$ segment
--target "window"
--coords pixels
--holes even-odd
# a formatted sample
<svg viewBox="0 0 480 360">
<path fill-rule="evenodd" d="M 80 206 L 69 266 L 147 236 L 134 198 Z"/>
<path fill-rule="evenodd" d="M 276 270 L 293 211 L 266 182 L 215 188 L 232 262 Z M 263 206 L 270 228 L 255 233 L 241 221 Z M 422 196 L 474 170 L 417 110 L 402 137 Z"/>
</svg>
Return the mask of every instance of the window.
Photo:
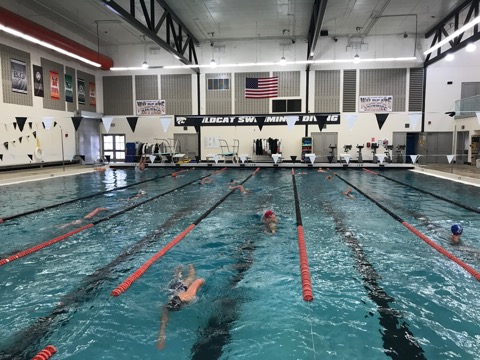
<svg viewBox="0 0 480 360">
<path fill-rule="evenodd" d="M 208 79 L 207 89 L 210 90 L 229 90 L 230 88 L 230 79 L 226 78 L 223 78 L 219 79 Z"/>
<path fill-rule="evenodd" d="M 103 142 L 102 146 L 103 152 L 103 156 L 110 157 L 111 162 L 121 161 L 125 161 L 125 135 L 103 134 Z"/>
<path fill-rule="evenodd" d="M 272 112 L 275 113 L 288 112 L 286 113 L 301 112 L 301 99 L 285 99 L 283 100 L 272 100 Z"/>
</svg>

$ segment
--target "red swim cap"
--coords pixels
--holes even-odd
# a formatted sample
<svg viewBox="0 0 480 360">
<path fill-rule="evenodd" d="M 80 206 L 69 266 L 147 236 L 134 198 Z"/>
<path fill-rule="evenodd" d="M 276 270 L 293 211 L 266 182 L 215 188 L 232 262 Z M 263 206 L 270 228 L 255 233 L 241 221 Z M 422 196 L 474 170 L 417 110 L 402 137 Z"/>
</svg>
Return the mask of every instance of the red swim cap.
<svg viewBox="0 0 480 360">
<path fill-rule="evenodd" d="M 268 218 L 272 216 L 273 214 L 274 216 L 274 212 L 271 210 L 267 210 L 264 215 L 265 218 Z"/>
</svg>

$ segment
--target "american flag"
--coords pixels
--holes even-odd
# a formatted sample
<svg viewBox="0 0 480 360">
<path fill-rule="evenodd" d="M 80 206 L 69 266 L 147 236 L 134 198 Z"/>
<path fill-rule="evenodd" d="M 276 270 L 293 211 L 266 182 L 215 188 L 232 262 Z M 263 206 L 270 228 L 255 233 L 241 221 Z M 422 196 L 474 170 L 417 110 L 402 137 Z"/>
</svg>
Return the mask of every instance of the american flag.
<svg viewBox="0 0 480 360">
<path fill-rule="evenodd" d="M 245 98 L 251 98 L 255 99 L 262 98 L 269 98 L 278 97 L 278 77 L 256 78 L 246 78 L 245 89 Z"/>
</svg>

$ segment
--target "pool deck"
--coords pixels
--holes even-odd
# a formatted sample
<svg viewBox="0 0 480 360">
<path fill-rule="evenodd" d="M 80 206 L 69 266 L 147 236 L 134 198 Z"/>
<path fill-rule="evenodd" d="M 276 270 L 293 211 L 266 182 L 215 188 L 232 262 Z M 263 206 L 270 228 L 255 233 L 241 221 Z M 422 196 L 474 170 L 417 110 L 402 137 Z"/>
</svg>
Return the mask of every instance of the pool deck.
<svg viewBox="0 0 480 360">
<path fill-rule="evenodd" d="M 365 168 L 373 170 L 386 169 L 409 169 L 416 172 L 448 179 L 473 185 L 480 186 L 480 169 L 472 165 L 448 164 L 415 165 L 409 164 L 386 164 L 382 167 L 380 164 L 368 163 L 349 163 L 348 165 L 343 163 L 315 163 L 312 165 L 299 162 L 295 163 L 287 162 L 283 162 L 278 164 L 268 163 L 255 163 L 251 162 L 243 164 L 229 163 L 220 162 L 217 164 L 203 162 L 198 164 L 191 163 L 181 164 L 181 165 L 160 163 L 148 164 L 149 167 L 178 169 L 195 167 L 198 168 L 250 168 L 254 167 L 271 168 L 317 169 L 321 167 L 333 169 L 354 169 Z M 82 174 L 96 171 L 94 167 L 90 165 L 69 165 L 67 166 L 55 166 L 40 168 L 17 170 L 2 171 L 0 166 L 0 186 L 47 179 L 58 177 Z M 113 169 L 120 168 L 131 168 L 136 165 L 132 163 L 119 163 L 106 166 Z"/>
</svg>

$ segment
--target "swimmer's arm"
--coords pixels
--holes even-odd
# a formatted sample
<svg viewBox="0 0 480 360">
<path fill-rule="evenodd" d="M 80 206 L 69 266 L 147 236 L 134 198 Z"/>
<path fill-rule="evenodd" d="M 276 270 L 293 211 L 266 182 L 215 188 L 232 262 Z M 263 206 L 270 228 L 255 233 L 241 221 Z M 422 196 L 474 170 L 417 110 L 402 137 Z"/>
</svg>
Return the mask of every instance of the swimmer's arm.
<svg viewBox="0 0 480 360">
<path fill-rule="evenodd" d="M 157 349 L 159 350 L 163 349 L 165 345 L 166 335 L 166 327 L 168 322 L 169 316 L 169 312 L 168 308 L 164 305 L 162 312 L 161 320 L 161 324 L 159 334 L 157 341 Z"/>
</svg>

